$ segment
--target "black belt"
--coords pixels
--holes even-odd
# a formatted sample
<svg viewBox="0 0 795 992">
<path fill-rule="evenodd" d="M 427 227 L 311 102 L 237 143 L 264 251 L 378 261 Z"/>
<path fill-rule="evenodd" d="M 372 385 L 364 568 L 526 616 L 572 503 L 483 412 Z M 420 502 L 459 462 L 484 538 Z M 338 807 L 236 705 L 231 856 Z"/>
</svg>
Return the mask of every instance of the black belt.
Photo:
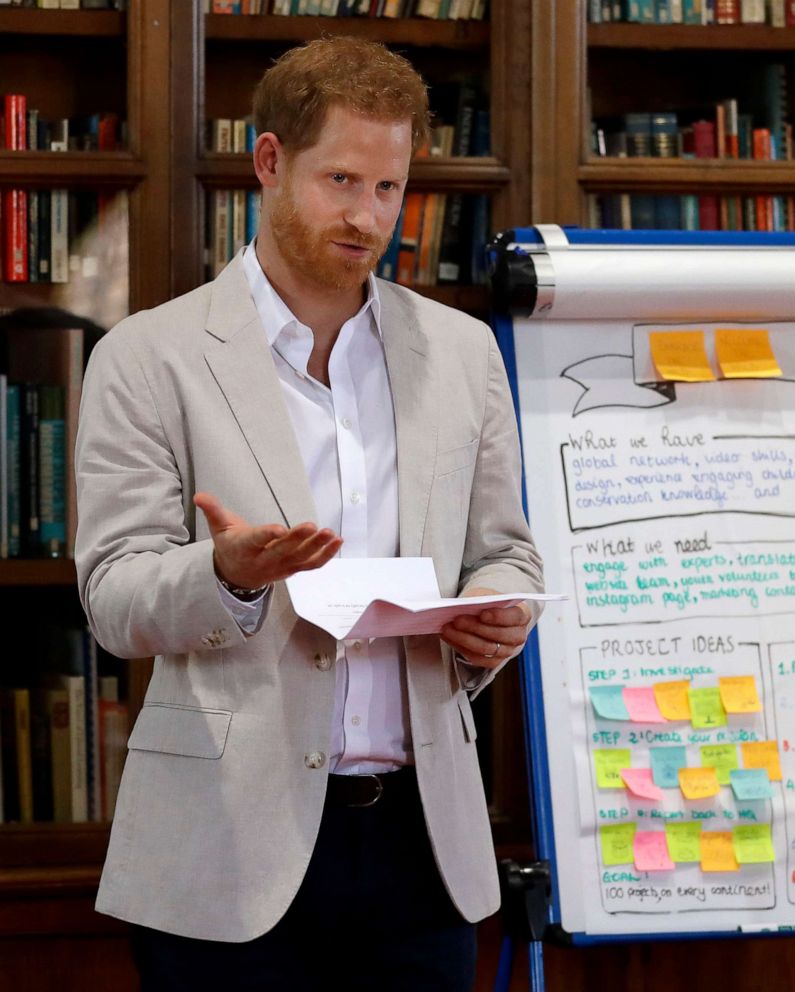
<svg viewBox="0 0 795 992">
<path fill-rule="evenodd" d="M 333 806 L 365 807 L 372 806 L 384 797 L 395 797 L 407 788 L 416 788 L 416 775 L 413 767 L 406 766 L 396 771 L 387 773 L 358 775 L 345 775 L 333 774 L 329 775 L 326 797 L 326 802 Z"/>
</svg>

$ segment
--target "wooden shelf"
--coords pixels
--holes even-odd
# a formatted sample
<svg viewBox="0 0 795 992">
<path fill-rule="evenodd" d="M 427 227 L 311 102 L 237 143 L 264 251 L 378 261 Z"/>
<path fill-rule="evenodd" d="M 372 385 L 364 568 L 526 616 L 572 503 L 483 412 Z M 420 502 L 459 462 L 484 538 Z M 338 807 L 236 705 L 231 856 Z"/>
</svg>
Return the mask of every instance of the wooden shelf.
<svg viewBox="0 0 795 992">
<path fill-rule="evenodd" d="M 426 189 L 443 192 L 491 193 L 504 188 L 512 181 L 509 168 L 492 157 L 475 157 L 443 158 L 420 158 L 412 163 L 409 184 L 412 189 Z M 246 154 L 208 153 L 197 162 L 196 175 L 205 186 L 216 188 L 233 186 L 258 187 L 258 182 L 254 173 L 250 156 Z"/>
<path fill-rule="evenodd" d="M 72 152 L 16 151 L 1 150 L 0 155 L 0 182 L 24 185 L 53 185 L 70 187 L 85 186 L 132 187 L 147 176 L 145 164 L 127 152 Z"/>
<path fill-rule="evenodd" d="M 108 823 L 82 823 L 78 824 L 45 822 L 29 824 L 10 823 L 0 826 L 0 892 L 13 881 L 32 873 L 42 873 L 64 874 L 67 865 L 85 873 L 88 867 L 94 870 L 103 862 L 109 838 L 110 827 Z"/>
<path fill-rule="evenodd" d="M 77 580 L 74 560 L 65 558 L 56 558 L 52 559 L 0 559 L 0 586 L 74 586 Z"/>
<path fill-rule="evenodd" d="M 126 13 L 118 11 L 98 10 L 58 10 L 3 7 L 0 11 L 0 34 L 12 34 L 99 37 L 123 37 L 126 33 Z"/>
<path fill-rule="evenodd" d="M 344 34 L 393 44 L 466 50 L 487 48 L 490 40 L 490 24 L 485 21 L 437 21 L 414 18 L 393 19 L 387 18 L 295 16 L 247 15 L 242 16 L 210 14 L 205 16 L 205 37 L 211 40 L 296 42 L 320 37 L 324 35 Z"/>
<path fill-rule="evenodd" d="M 616 48 L 646 50 L 666 50 L 687 49 L 741 51 L 751 50 L 770 51 L 795 51 L 795 31 L 784 28 L 773 28 L 766 25 L 720 25 L 708 26 L 686 25 L 654 25 L 622 23 L 606 24 L 589 24 L 587 30 L 587 43 L 589 48 Z"/>
<path fill-rule="evenodd" d="M 578 180 L 590 191 L 602 190 L 676 192 L 717 192 L 740 191 L 791 194 L 795 184 L 795 162 L 755 162 L 719 159 L 687 160 L 665 160 L 641 157 L 628 159 L 592 159 L 578 168 Z"/>
</svg>

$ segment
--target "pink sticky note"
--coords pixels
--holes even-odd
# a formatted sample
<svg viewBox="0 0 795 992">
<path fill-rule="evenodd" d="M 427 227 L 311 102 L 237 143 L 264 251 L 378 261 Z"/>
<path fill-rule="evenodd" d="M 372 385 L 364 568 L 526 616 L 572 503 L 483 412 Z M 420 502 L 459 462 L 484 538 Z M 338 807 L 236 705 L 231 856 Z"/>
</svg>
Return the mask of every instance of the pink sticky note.
<svg viewBox="0 0 795 992">
<path fill-rule="evenodd" d="M 633 846 L 635 867 L 640 871 L 653 871 L 672 870 L 675 866 L 669 855 L 664 831 L 639 831 L 635 833 Z"/>
<path fill-rule="evenodd" d="M 621 770 L 621 775 L 625 785 L 632 795 L 641 798 L 660 800 L 664 798 L 663 790 L 654 784 L 652 770 L 648 768 L 628 768 Z"/>
<path fill-rule="evenodd" d="M 653 687 L 641 687 L 635 688 L 623 687 L 623 698 L 632 722 L 645 723 L 662 723 L 666 722 L 656 702 Z"/>
</svg>

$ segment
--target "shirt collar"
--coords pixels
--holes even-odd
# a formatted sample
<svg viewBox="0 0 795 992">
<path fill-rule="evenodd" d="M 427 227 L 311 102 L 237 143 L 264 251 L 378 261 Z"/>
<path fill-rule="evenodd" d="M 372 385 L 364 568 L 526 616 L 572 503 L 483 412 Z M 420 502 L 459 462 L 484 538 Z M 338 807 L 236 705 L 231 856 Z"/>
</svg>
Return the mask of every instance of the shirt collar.
<svg viewBox="0 0 795 992">
<path fill-rule="evenodd" d="M 254 303 L 258 312 L 270 346 L 274 344 L 284 329 L 291 325 L 301 327 L 305 326 L 295 316 L 273 287 L 263 270 L 256 256 L 255 238 L 245 248 L 243 258 L 244 269 Z M 368 311 L 372 314 L 372 323 L 381 339 L 381 303 L 375 276 L 370 272 L 367 282 L 368 291 L 366 300 L 353 319 L 362 319 Z"/>
</svg>

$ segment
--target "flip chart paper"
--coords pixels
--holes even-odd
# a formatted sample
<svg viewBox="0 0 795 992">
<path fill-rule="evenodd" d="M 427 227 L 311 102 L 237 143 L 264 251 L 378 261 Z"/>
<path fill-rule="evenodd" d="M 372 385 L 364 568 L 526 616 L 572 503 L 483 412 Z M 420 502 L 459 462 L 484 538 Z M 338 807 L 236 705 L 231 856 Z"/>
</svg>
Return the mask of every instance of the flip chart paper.
<svg viewBox="0 0 795 992">
<path fill-rule="evenodd" d="M 656 702 L 653 687 L 623 687 L 623 698 L 632 721 L 642 723 L 657 723 L 666 722 Z"/>
<path fill-rule="evenodd" d="M 668 747 L 651 747 L 649 751 L 653 781 L 658 786 L 662 788 L 679 788 L 679 782 L 678 770 L 687 766 L 686 747 L 677 745 Z"/>
<path fill-rule="evenodd" d="M 652 359 L 660 375 L 665 379 L 690 382 L 713 381 L 715 377 L 708 360 L 704 342 L 704 334 L 702 330 L 693 331 L 649 332 L 649 342 Z"/>
<path fill-rule="evenodd" d="M 656 683 L 653 687 L 655 698 L 661 713 L 666 720 L 673 721 L 689 721 L 691 717 L 690 705 L 688 695 L 690 684 L 688 680 Z"/>
<path fill-rule="evenodd" d="M 668 850 L 664 831 L 636 831 L 633 845 L 635 867 L 641 871 L 653 871 L 670 870 L 675 867 Z"/>
<path fill-rule="evenodd" d="M 706 729 L 726 725 L 726 714 L 720 698 L 720 692 L 718 687 L 706 687 L 704 688 L 689 688 L 688 695 L 691 712 L 691 720 L 693 728 Z"/>
<path fill-rule="evenodd" d="M 623 686 L 590 686 L 589 693 L 596 715 L 604 719 L 620 721 L 628 721 L 630 716 L 622 694 Z"/>
<path fill-rule="evenodd" d="M 567 598 L 552 594 L 532 594 L 521 592 L 478 597 L 440 598 L 432 558 L 335 558 L 319 569 L 298 573 L 285 580 L 293 607 L 299 616 L 325 630 L 338 640 L 438 633 L 444 625 L 462 614 L 477 614 L 490 605 L 505 607 L 524 601 L 547 601 Z"/>
<path fill-rule="evenodd" d="M 631 767 L 631 749 L 595 749 L 594 755 L 597 783 L 597 788 L 606 789 L 624 788 L 624 783 L 621 774 L 621 770 Z"/>
<path fill-rule="evenodd" d="M 743 766 L 747 769 L 765 769 L 771 781 L 780 781 L 782 777 L 777 741 L 762 741 L 760 742 L 747 742 L 740 745 L 742 754 Z"/>
<path fill-rule="evenodd" d="M 769 776 L 766 768 L 747 768 L 745 769 L 733 769 L 730 773 L 730 783 L 735 796 L 739 801 L 752 801 L 772 798 L 773 792 Z"/>
<path fill-rule="evenodd" d="M 723 376 L 727 378 L 769 378 L 782 376 L 782 372 L 776 359 L 766 329 L 718 329 L 714 333 L 716 356 Z"/>
<path fill-rule="evenodd" d="M 651 769 L 645 768 L 623 768 L 620 773 L 623 781 L 629 791 L 636 797 L 654 800 L 661 800 L 665 797 L 663 791 L 653 783 Z"/>
<path fill-rule="evenodd" d="M 710 797 L 719 794 L 720 788 L 715 769 L 710 767 L 706 768 L 679 768 L 679 780 L 683 795 L 688 799 L 696 800 Z"/>
<path fill-rule="evenodd" d="M 701 856 L 701 866 L 703 871 L 708 872 L 739 871 L 739 867 L 734 850 L 733 833 L 729 831 L 713 831 L 703 830 L 700 838 Z"/>
<path fill-rule="evenodd" d="M 701 858 L 700 836 L 702 831 L 701 824 L 697 822 L 672 822 L 668 821 L 664 826 L 669 853 L 672 860 L 676 863 L 687 863 L 700 862 Z"/>
<path fill-rule="evenodd" d="M 638 826 L 634 823 L 620 823 L 601 826 L 599 830 L 600 842 L 603 863 L 606 867 L 612 865 L 633 864 L 634 858 L 633 840 Z"/>
<path fill-rule="evenodd" d="M 726 676 L 718 678 L 721 701 L 727 713 L 746 713 L 761 712 L 762 707 L 757 690 L 755 681 L 753 676 Z"/>
<path fill-rule="evenodd" d="M 746 824 L 737 826 L 733 829 L 735 854 L 738 864 L 768 863 L 775 861 L 775 853 L 772 840 L 771 828 L 769 822 L 760 824 Z"/>
<path fill-rule="evenodd" d="M 737 748 L 735 744 L 720 744 L 718 745 L 705 745 L 700 748 L 702 767 L 714 767 L 716 774 L 717 780 L 720 785 L 730 785 L 730 770 L 739 768 Z"/>
</svg>

